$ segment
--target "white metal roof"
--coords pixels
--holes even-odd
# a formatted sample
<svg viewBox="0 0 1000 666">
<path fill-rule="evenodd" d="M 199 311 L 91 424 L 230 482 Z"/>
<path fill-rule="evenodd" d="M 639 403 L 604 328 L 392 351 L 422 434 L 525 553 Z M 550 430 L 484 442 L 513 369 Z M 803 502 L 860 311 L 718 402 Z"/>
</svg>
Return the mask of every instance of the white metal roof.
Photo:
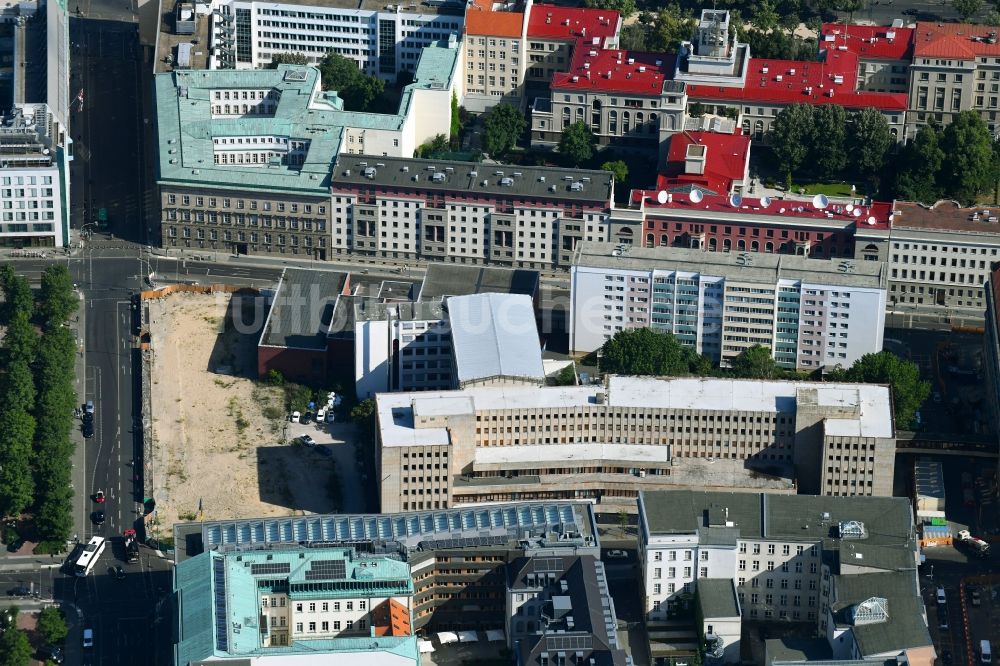
<svg viewBox="0 0 1000 666">
<path fill-rule="evenodd" d="M 545 377 L 533 304 L 530 296 L 519 294 L 486 293 L 447 298 L 457 377 L 460 382 L 500 376 L 526 378 L 543 381 Z"/>
</svg>

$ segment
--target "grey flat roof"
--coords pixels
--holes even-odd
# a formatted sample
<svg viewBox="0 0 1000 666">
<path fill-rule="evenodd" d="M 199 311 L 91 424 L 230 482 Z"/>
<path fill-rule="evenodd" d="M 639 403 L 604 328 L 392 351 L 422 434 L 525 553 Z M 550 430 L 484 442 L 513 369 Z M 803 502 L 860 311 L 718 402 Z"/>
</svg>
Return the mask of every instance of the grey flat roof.
<svg viewBox="0 0 1000 666">
<path fill-rule="evenodd" d="M 917 587 L 915 572 L 911 571 L 889 572 L 858 575 L 837 576 L 834 582 L 836 598 L 832 605 L 835 620 L 839 626 L 851 625 L 856 640 L 863 656 L 880 654 L 910 648 L 933 645 L 923 617 L 924 606 Z M 851 607 L 873 597 L 886 598 L 889 617 L 888 621 L 852 626 L 848 612 Z"/>
<path fill-rule="evenodd" d="M 342 184 L 366 186 L 389 186 L 409 190 L 438 191 L 463 195 L 471 192 L 480 195 L 486 194 L 501 198 L 525 198 L 549 200 L 565 200 L 610 205 L 612 194 L 612 175 L 608 171 L 525 166 L 495 165 L 454 161 L 399 158 L 367 155 L 338 154 L 331 185 L 335 193 Z M 435 173 L 445 175 L 439 180 L 433 180 Z M 579 190 L 573 189 L 574 182 L 580 184 Z"/>
<path fill-rule="evenodd" d="M 368 298 L 355 304 L 354 311 L 354 321 L 381 321 L 387 319 L 390 314 L 403 321 L 423 321 L 442 320 L 445 316 L 442 302 L 397 302 L 381 303 Z"/>
<path fill-rule="evenodd" d="M 272 302 L 260 344 L 266 346 L 286 347 L 303 349 L 322 350 L 326 348 L 326 339 L 339 296 L 343 291 L 348 279 L 348 273 L 290 268 L 285 268 Z"/>
<path fill-rule="evenodd" d="M 777 662 L 789 662 L 794 663 L 806 661 L 824 661 L 830 658 L 832 654 L 829 644 L 825 638 L 812 638 L 784 637 L 786 638 L 770 639 L 765 641 L 765 653 L 770 665 Z"/>
<path fill-rule="evenodd" d="M 838 522 L 855 520 L 865 523 L 868 535 L 865 539 L 842 541 L 867 547 L 908 545 L 914 537 L 910 504 L 906 498 L 854 496 L 845 497 L 778 494 L 706 492 L 685 490 L 641 492 L 646 522 L 651 534 L 699 533 L 710 525 L 723 526 L 730 521 L 743 539 L 765 538 L 795 541 L 814 541 L 826 539 L 835 534 Z"/>
<path fill-rule="evenodd" d="M 772 284 L 780 279 L 800 281 L 808 283 L 884 289 L 886 280 L 883 262 L 842 258 L 813 259 L 795 255 L 772 254 L 755 252 L 717 252 L 695 249 L 672 247 L 632 247 L 619 254 L 616 244 L 584 241 L 578 244 L 572 263 L 574 267 L 651 271 L 677 271 Z"/>
<path fill-rule="evenodd" d="M 531 379 L 544 383 L 545 375 L 541 355 L 541 350 L 532 300 L 527 295 L 487 293 L 447 298 L 446 304 L 451 332 L 457 379 L 460 383 L 493 377 L 509 377 Z"/>
<path fill-rule="evenodd" d="M 537 291 L 540 277 L 537 271 L 522 269 L 511 269 L 496 267 L 481 267 L 434 262 L 429 264 L 419 291 L 419 300 L 424 301 L 439 299 L 449 296 L 459 296 L 477 293 L 502 293 L 523 294 L 533 297 Z"/>
<path fill-rule="evenodd" d="M 706 619 L 713 618 L 725 618 L 740 617 L 740 612 L 733 580 L 728 578 L 699 578 L 696 585 L 696 593 L 702 617 Z"/>
</svg>

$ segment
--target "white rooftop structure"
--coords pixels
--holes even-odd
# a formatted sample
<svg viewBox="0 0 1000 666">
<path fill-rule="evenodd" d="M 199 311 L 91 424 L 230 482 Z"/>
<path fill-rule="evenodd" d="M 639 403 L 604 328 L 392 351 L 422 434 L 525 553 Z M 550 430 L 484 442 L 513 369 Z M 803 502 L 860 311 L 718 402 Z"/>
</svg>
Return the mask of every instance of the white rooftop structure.
<svg viewBox="0 0 1000 666">
<path fill-rule="evenodd" d="M 545 378 L 533 303 L 529 296 L 520 294 L 484 293 L 448 298 L 446 303 L 452 335 L 455 368 L 459 386 L 472 382 L 499 377 L 506 377 L 543 383 Z"/>
<path fill-rule="evenodd" d="M 889 387 L 867 384 L 742 380 L 710 378 L 666 378 L 611 376 L 606 385 L 543 387 L 516 385 L 473 387 L 458 391 L 448 391 L 381 394 L 377 395 L 377 409 L 383 446 L 448 445 L 449 437 L 445 427 L 414 428 L 414 417 L 438 417 L 496 410 L 511 410 L 603 405 L 608 408 L 633 407 L 653 409 L 678 409 L 726 411 L 752 411 L 794 414 L 802 390 L 815 391 L 816 406 L 857 411 L 857 418 L 847 416 L 824 419 L 826 435 L 892 438 L 893 428 Z"/>
</svg>

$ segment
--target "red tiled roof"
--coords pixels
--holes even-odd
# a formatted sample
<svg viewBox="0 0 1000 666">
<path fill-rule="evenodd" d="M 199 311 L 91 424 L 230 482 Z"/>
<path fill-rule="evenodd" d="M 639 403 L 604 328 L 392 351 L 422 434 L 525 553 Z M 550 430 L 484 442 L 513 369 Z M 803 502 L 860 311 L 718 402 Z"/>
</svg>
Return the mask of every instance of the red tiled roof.
<svg viewBox="0 0 1000 666">
<path fill-rule="evenodd" d="M 906 110 L 908 96 L 904 93 L 882 93 L 856 90 L 858 56 L 853 51 L 828 51 L 825 62 L 812 62 L 750 58 L 746 83 L 743 88 L 706 85 L 692 85 L 687 88 L 690 100 L 755 102 L 777 104 L 807 103 L 812 105 L 836 104 L 849 108 L 861 108 L 872 107 L 884 110 Z"/>
<path fill-rule="evenodd" d="M 726 195 L 705 194 L 703 200 L 695 205 L 686 194 L 673 194 L 670 202 L 660 205 L 657 200 L 657 191 L 649 190 L 631 190 L 631 204 L 636 205 L 644 202 L 646 215 L 654 215 L 661 211 L 665 214 L 672 210 L 700 211 L 726 213 L 738 213 L 797 219 L 828 219 L 839 220 L 849 224 L 852 219 L 859 228 L 888 230 L 891 225 L 890 215 L 892 210 L 892 204 L 888 202 L 875 202 L 870 206 L 860 207 L 861 213 L 858 217 L 842 208 L 839 213 L 835 207 L 841 204 L 831 204 L 826 210 L 816 210 L 809 201 L 791 200 L 773 200 L 766 209 L 760 207 L 760 199 L 743 197 L 739 208 L 734 208 Z M 874 224 L 867 224 L 868 218 L 874 218 Z"/>
<path fill-rule="evenodd" d="M 919 57 L 947 58 L 968 60 L 980 56 L 1000 56 L 1000 40 L 997 40 L 997 28 L 984 25 L 949 23 L 918 22 L 915 30 L 914 45 L 914 55 Z M 992 32 L 994 43 L 988 43 Z"/>
<path fill-rule="evenodd" d="M 914 28 L 896 28 L 885 26 L 849 25 L 837 23 L 824 23 L 822 29 L 820 48 L 832 51 L 842 47 L 856 54 L 862 59 L 911 60 L 913 53 L 913 42 Z"/>
<path fill-rule="evenodd" d="M 604 40 L 616 35 L 620 18 L 618 11 L 538 4 L 531 7 L 528 28 L 528 36 L 537 38 L 568 41 L 587 40 L 591 42 L 596 36 L 599 45 L 603 46 Z"/>
<path fill-rule="evenodd" d="M 521 38 L 524 12 L 493 11 L 493 0 L 473 0 L 466 10 L 466 19 L 465 30 L 467 34 L 507 37 Z"/>
<path fill-rule="evenodd" d="M 554 92 L 560 89 L 579 90 L 595 90 L 655 96 L 661 95 L 664 81 L 673 78 L 675 56 L 671 54 L 662 54 L 631 52 L 614 49 L 587 48 L 586 44 L 580 44 L 575 48 L 569 71 L 554 74 L 551 83 L 551 88 Z"/>
<path fill-rule="evenodd" d="M 719 194 L 726 194 L 731 191 L 734 181 L 742 181 L 745 177 L 750 145 L 750 137 L 739 134 L 727 134 L 699 131 L 676 133 L 670 141 L 665 171 L 657 178 L 657 189 L 674 190 L 686 186 L 695 185 Z M 684 174 L 687 147 L 692 144 L 700 144 L 706 146 L 707 152 L 704 174 Z"/>
</svg>

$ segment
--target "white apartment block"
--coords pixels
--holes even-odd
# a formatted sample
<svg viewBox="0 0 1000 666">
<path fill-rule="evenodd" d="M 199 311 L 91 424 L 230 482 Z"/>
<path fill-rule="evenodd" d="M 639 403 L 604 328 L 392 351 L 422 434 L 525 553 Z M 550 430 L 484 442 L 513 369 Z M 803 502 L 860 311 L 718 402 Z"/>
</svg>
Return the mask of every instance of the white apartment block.
<svg viewBox="0 0 1000 666">
<path fill-rule="evenodd" d="M 570 348 L 576 352 L 592 352 L 619 331 L 647 327 L 674 334 L 680 341 L 713 360 L 724 364 L 755 343 L 770 348 L 780 366 L 810 370 L 839 365 L 846 367 L 865 354 L 881 351 L 886 299 L 886 271 L 882 263 L 835 258 L 827 260 L 759 253 L 718 253 L 678 247 L 643 248 L 605 243 L 582 243 L 577 246 L 571 271 L 571 303 Z"/>
<path fill-rule="evenodd" d="M 803 622 L 815 627 L 815 637 L 829 643 L 833 657 L 843 659 L 909 654 L 912 663 L 933 664 L 922 660 L 931 646 L 916 576 L 918 548 L 909 503 L 905 498 L 826 497 L 672 490 L 639 494 L 639 556 L 644 588 L 644 611 L 648 621 L 666 620 L 698 598 L 700 581 L 708 581 L 709 605 L 720 605 L 720 587 L 725 581 L 739 603 L 727 605 L 745 621 Z M 729 650 L 740 637 L 739 627 L 722 629 L 716 624 L 711 633 L 726 638 L 725 663 L 739 662 L 739 649 Z M 888 605 L 888 615 L 860 618 L 861 612 Z M 886 633 L 883 623 L 892 622 L 892 631 Z"/>
<path fill-rule="evenodd" d="M 724 488 L 741 487 L 789 493 L 792 479 L 799 491 L 830 495 L 891 496 L 895 443 L 888 387 L 874 385 L 683 378 L 675 379 L 611 376 L 605 386 L 549 387 L 503 385 L 413 393 L 383 393 L 376 396 L 379 437 L 377 459 L 382 511 L 446 508 L 457 504 L 549 498 L 593 499 L 602 503 L 628 502 L 638 491 L 679 487 Z"/>
<path fill-rule="evenodd" d="M 330 50 L 352 60 L 367 74 L 394 81 L 399 72 L 415 70 L 423 48 L 462 34 L 464 6 L 456 2 L 389 4 L 370 0 L 322 2 L 313 0 L 291 3 L 259 2 L 243 0 L 216 0 L 210 4 L 212 25 L 210 69 L 230 68 L 243 69 L 266 67 L 276 54 L 297 53 L 305 55 L 314 63 L 321 61 Z"/>
</svg>

